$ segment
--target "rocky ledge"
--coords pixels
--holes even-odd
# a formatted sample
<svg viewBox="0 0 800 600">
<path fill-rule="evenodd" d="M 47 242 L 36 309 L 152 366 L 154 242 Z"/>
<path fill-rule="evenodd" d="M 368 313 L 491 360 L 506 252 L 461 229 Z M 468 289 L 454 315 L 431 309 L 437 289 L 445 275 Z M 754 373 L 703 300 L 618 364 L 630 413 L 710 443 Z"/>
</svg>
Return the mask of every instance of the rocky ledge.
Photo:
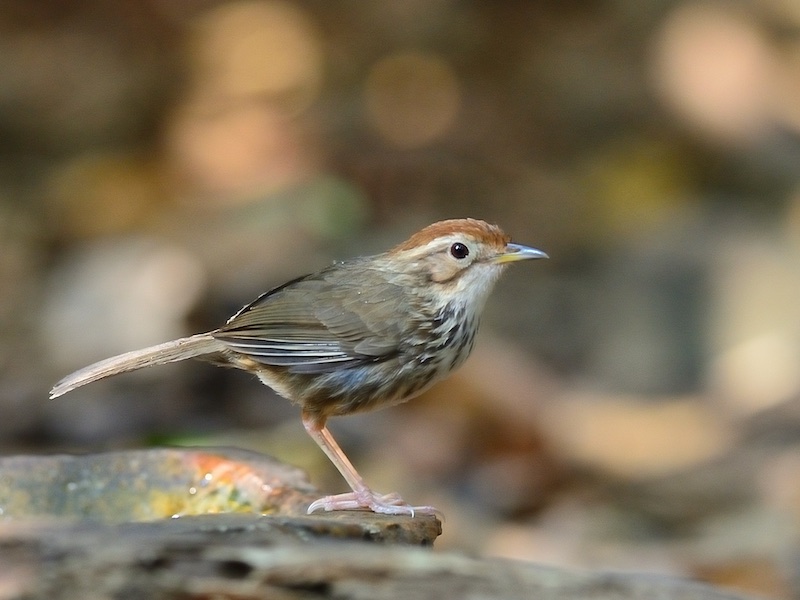
<svg viewBox="0 0 800 600">
<path fill-rule="evenodd" d="M 693 582 L 646 575 L 579 572 L 495 559 L 480 559 L 430 550 L 442 526 L 434 516 L 394 517 L 354 511 L 331 514 L 305 515 L 305 506 L 319 495 L 302 472 L 260 455 L 231 450 L 185 449 L 155 449 L 81 456 L 19 456 L 0 459 L 0 599 L 13 598 L 166 598 L 277 598 L 286 599 L 331 598 L 370 599 L 429 598 L 598 598 L 733 599 L 742 597 Z"/>
</svg>

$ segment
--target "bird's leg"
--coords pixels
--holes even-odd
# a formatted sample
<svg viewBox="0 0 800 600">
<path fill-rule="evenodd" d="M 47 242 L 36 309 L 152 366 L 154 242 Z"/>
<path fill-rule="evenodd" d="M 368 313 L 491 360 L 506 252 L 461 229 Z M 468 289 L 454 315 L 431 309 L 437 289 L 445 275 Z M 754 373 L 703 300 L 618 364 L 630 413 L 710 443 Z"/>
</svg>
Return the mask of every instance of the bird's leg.
<svg viewBox="0 0 800 600">
<path fill-rule="evenodd" d="M 379 494 L 369 488 L 333 437 L 325 425 L 325 421 L 304 412 L 302 418 L 305 429 L 336 467 L 351 488 L 353 492 L 323 497 L 313 502 L 308 509 L 309 514 L 320 509 L 327 511 L 362 509 L 368 509 L 377 513 L 398 515 L 435 514 L 439 511 L 429 505 L 416 507 L 408 505 L 397 493 Z"/>
</svg>

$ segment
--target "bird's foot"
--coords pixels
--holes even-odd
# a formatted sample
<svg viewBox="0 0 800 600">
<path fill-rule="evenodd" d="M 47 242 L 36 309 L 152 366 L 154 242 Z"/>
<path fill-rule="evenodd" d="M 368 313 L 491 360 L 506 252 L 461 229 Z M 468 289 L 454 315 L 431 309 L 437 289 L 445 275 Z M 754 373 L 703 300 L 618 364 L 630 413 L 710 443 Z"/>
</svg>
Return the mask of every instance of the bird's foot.
<svg viewBox="0 0 800 600">
<path fill-rule="evenodd" d="M 330 511 L 345 510 L 370 510 L 376 513 L 392 515 L 408 515 L 413 517 L 417 514 L 434 515 L 441 516 L 440 511 L 431 506 L 412 506 L 405 502 L 397 493 L 381 494 L 368 489 L 364 489 L 357 492 L 351 492 L 330 496 L 326 496 L 315 501 L 310 505 L 307 512 L 310 514 L 318 510 Z"/>
</svg>

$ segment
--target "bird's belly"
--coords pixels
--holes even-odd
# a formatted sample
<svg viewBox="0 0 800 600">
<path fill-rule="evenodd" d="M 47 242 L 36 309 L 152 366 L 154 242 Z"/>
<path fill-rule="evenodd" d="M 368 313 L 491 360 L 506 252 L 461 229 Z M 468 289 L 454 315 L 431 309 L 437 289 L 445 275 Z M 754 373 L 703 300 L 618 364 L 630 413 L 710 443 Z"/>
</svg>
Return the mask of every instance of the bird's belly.
<svg viewBox="0 0 800 600">
<path fill-rule="evenodd" d="M 459 336 L 455 330 L 435 347 L 412 344 L 406 352 L 384 361 L 366 362 L 358 365 L 322 373 L 310 373 L 294 372 L 284 368 L 260 365 L 257 371 L 261 380 L 281 395 L 301 406 L 304 411 L 324 419 L 328 417 L 356 413 L 401 403 L 422 393 L 456 369 L 467 359 L 472 349 L 474 340 L 474 329 L 470 329 L 468 334 Z"/>
<path fill-rule="evenodd" d="M 305 411 L 325 417 L 343 415 L 370 410 L 403 402 L 418 395 L 427 389 L 447 373 L 440 373 L 436 365 L 418 364 L 392 365 L 393 360 L 385 363 L 374 363 L 313 376 L 299 374 L 287 376 L 291 378 L 305 378 L 305 382 L 296 381 L 297 394 L 293 394 L 293 398 Z"/>
</svg>

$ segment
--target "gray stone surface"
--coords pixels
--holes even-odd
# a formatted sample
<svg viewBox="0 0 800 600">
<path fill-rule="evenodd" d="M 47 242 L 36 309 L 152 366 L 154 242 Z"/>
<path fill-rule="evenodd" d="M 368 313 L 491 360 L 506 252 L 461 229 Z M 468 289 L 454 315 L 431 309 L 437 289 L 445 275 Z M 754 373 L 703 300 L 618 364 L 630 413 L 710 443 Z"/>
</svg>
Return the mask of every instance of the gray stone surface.
<svg viewBox="0 0 800 600">
<path fill-rule="evenodd" d="M 0 579 L 7 598 L 170 598 L 387 599 L 433 598 L 440 600 L 468 598 L 473 599 L 676 599 L 733 600 L 743 597 L 697 583 L 663 577 L 633 574 L 583 572 L 497 559 L 479 559 L 404 545 L 379 545 L 362 541 L 325 539 L 294 521 L 268 517 L 214 515 L 154 523 L 88 528 L 75 527 L 54 535 L 52 530 L 5 532 L 0 543 L 4 566 Z M 344 518 L 354 527 L 364 515 L 356 512 Z M 432 518 L 414 521 L 426 525 Z M 308 521 L 327 521 L 309 516 Z M 301 530 L 309 534 L 304 540 Z"/>
<path fill-rule="evenodd" d="M 171 598 L 276 598 L 280 599 L 339 598 L 358 599 L 470 598 L 635 599 L 642 598 L 731 600 L 742 597 L 704 585 L 671 578 L 631 574 L 581 572 L 497 559 L 479 559 L 451 553 L 437 553 L 430 548 L 441 531 L 441 522 L 433 516 L 395 517 L 360 511 L 307 515 L 304 508 L 317 493 L 300 471 L 256 454 L 225 450 L 189 449 L 156 449 L 82 456 L 8 457 L 0 460 L 0 599 Z"/>
</svg>

